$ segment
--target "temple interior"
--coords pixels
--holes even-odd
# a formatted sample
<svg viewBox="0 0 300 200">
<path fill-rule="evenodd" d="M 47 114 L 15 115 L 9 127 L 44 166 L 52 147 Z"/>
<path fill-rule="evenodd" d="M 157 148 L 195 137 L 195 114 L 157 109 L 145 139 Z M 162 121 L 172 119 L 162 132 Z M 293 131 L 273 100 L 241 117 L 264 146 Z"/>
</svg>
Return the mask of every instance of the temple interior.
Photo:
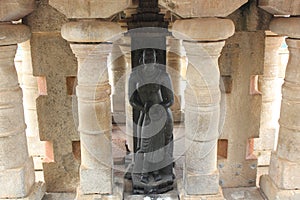
<svg viewBox="0 0 300 200">
<path fill-rule="evenodd" d="M 0 199 L 31 200 L 217 200 L 300 200 L 300 0 L 74 0 L 0 0 Z M 173 121 L 172 159 L 173 181 L 164 192 L 149 191 L 144 194 L 135 193 L 133 179 L 125 177 L 135 157 L 137 142 L 137 112 L 131 105 L 128 89 L 130 75 L 141 62 L 141 50 L 148 48 L 155 49 L 156 61 L 170 77 L 174 99 L 171 109 Z"/>
</svg>

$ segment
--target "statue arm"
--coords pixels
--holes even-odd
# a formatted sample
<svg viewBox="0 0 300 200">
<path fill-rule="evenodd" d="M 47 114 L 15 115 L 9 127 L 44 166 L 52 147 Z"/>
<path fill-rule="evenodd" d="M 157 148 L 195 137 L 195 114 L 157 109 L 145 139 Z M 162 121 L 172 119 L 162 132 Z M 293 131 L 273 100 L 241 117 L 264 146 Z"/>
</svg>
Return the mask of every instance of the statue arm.
<svg viewBox="0 0 300 200">
<path fill-rule="evenodd" d="M 140 111 L 144 109 L 144 105 L 141 102 L 137 91 L 135 85 L 136 85 L 136 81 L 130 76 L 129 80 L 128 97 L 129 101 L 131 105 L 134 109 L 136 109 Z"/>
<path fill-rule="evenodd" d="M 163 100 L 163 102 L 161 103 L 164 107 L 168 107 L 172 106 L 174 102 L 174 98 L 172 85 L 171 80 L 168 74 L 166 74 L 166 76 L 164 78 L 163 84 L 161 86 L 161 92 Z"/>
</svg>

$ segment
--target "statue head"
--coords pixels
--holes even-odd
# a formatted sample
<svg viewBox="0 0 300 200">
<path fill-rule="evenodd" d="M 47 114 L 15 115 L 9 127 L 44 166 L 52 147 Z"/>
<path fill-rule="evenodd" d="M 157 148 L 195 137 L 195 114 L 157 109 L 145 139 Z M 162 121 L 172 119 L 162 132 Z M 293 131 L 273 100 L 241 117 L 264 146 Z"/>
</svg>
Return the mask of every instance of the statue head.
<svg viewBox="0 0 300 200">
<path fill-rule="evenodd" d="M 143 54 L 142 60 L 143 64 L 147 64 L 156 63 L 156 53 L 154 49 L 153 49 L 147 48 L 149 49 L 144 49 Z"/>
</svg>

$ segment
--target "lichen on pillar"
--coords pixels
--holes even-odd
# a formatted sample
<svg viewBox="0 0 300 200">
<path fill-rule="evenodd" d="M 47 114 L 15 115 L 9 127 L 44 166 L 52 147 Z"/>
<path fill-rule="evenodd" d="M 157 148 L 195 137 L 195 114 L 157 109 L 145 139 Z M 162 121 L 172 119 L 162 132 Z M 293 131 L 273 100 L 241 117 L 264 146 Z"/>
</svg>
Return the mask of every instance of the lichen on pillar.
<svg viewBox="0 0 300 200">
<path fill-rule="evenodd" d="M 183 43 L 189 63 L 187 69 L 187 86 L 185 92 L 185 142 L 185 159 L 183 176 L 183 190 L 180 195 L 181 199 L 198 198 L 202 198 L 206 196 L 214 197 L 218 199 L 224 199 L 219 187 L 219 173 L 217 169 L 217 144 L 219 132 L 221 93 L 219 88 L 220 74 L 218 64 L 218 60 L 221 51 L 225 43 L 224 40 L 233 35 L 234 31 L 234 26 L 231 20 L 214 18 L 196 18 L 198 19 L 177 20 L 173 26 L 173 34 L 175 38 L 182 39 Z M 194 27 L 192 29 L 187 27 Z"/>
</svg>

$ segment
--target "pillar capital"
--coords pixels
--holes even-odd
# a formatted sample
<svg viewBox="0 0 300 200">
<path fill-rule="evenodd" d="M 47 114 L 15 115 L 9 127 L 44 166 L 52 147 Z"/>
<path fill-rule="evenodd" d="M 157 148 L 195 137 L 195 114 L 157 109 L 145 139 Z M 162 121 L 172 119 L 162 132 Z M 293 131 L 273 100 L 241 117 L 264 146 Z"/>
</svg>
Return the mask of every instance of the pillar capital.
<svg viewBox="0 0 300 200">
<path fill-rule="evenodd" d="M 215 41 L 224 40 L 228 38 L 234 34 L 235 28 L 233 23 L 230 19 L 210 18 L 193 18 L 195 19 L 176 20 L 173 26 L 173 36 L 176 38 L 184 40 L 193 41 Z"/>
<path fill-rule="evenodd" d="M 111 22 L 92 19 L 90 20 L 82 20 L 74 22 L 70 22 L 63 25 L 61 31 L 62 37 L 66 40 L 70 42 L 88 43 L 91 42 L 112 42 L 120 37 L 121 37 L 123 32 L 121 28 L 117 23 Z"/>
<path fill-rule="evenodd" d="M 25 25 L 20 24 L 16 25 L 10 24 L 0 24 L 0 45 L 10 45 L 20 43 L 25 41 L 29 39 L 31 34 L 29 27 Z"/>
<path fill-rule="evenodd" d="M 270 29 L 271 31 L 280 35 L 284 35 L 289 37 L 291 38 L 295 38 L 300 39 L 300 17 L 292 17 L 286 18 L 280 17 L 282 18 L 275 18 L 271 21 L 270 25 Z"/>
<path fill-rule="evenodd" d="M 3 0 L 1 1 L 0 12 L 0 22 L 7 21 L 14 21 L 20 19 L 33 11 L 35 7 L 35 0 L 13 0 L 15 1 L 7 0 Z"/>
</svg>

